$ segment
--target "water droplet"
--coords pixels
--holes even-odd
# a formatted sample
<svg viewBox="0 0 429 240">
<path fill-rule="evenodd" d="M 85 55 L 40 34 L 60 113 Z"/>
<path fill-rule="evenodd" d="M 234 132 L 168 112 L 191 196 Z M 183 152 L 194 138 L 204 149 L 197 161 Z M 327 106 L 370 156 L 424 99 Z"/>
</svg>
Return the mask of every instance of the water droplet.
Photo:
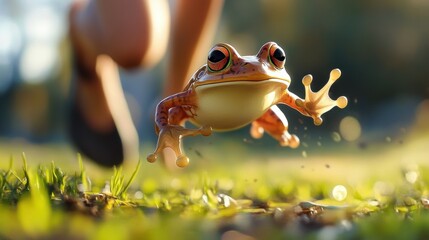
<svg viewBox="0 0 429 240">
<path fill-rule="evenodd" d="M 307 152 L 306 151 L 302 151 L 302 156 L 305 158 L 307 158 Z"/>
<path fill-rule="evenodd" d="M 332 138 L 334 142 L 339 142 L 341 141 L 341 137 L 339 133 L 337 132 L 332 132 L 331 134 L 331 138 Z"/>
</svg>

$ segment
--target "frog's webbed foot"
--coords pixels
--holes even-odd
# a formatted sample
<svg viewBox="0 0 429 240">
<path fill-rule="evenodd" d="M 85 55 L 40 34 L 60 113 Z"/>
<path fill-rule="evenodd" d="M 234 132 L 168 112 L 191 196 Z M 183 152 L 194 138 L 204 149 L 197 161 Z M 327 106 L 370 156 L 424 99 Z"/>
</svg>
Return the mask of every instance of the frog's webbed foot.
<svg viewBox="0 0 429 240">
<path fill-rule="evenodd" d="M 294 134 L 291 134 L 287 131 L 286 131 L 277 139 L 282 147 L 288 146 L 292 148 L 296 148 L 299 146 L 300 142 L 299 138 Z"/>
<path fill-rule="evenodd" d="M 272 137 L 278 141 L 280 145 L 284 147 L 288 146 L 292 148 L 296 148 L 299 146 L 300 142 L 299 138 L 294 134 L 290 134 L 287 129 L 284 129 L 280 131 L 268 131 L 268 132 Z M 253 121 L 251 126 L 250 133 L 253 138 L 258 139 L 262 137 L 265 131 L 264 126 L 257 122 L 258 121 Z"/>
<path fill-rule="evenodd" d="M 182 137 L 187 136 L 195 136 L 200 134 L 204 136 L 210 135 L 212 130 L 211 127 L 202 127 L 198 129 L 187 129 L 181 126 L 177 125 L 167 125 L 160 129 L 156 149 L 152 154 L 148 155 L 147 160 L 149 162 L 155 162 L 158 156 L 164 148 L 169 148 L 173 150 L 177 157 L 176 164 L 179 167 L 186 167 L 189 163 L 189 159 L 183 152 L 181 148 L 181 141 Z"/>
<path fill-rule="evenodd" d="M 310 85 L 313 78 L 311 74 L 304 76 L 302 82 L 305 88 L 305 100 L 299 99 L 296 100 L 296 105 L 305 109 L 305 110 L 313 119 L 315 125 L 320 125 L 323 121 L 321 115 L 328 111 L 336 106 L 340 108 L 346 108 L 348 101 L 346 97 L 342 96 L 334 100 L 329 97 L 329 91 L 333 83 L 338 80 L 341 75 L 341 71 L 338 69 L 333 69 L 330 73 L 329 79 L 325 86 L 317 92 L 312 92 Z"/>
</svg>

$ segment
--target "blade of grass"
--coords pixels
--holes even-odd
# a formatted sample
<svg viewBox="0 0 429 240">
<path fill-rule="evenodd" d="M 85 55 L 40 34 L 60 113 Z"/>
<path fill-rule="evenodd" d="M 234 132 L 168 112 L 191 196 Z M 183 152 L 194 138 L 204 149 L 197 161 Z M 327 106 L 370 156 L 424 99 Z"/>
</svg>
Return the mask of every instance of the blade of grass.
<svg viewBox="0 0 429 240">
<path fill-rule="evenodd" d="M 79 175 L 83 189 L 82 188 L 83 192 L 88 191 L 90 191 L 91 187 L 91 184 L 87 176 L 86 171 L 84 166 L 83 161 L 81 154 L 78 153 L 78 157 L 77 155 L 79 165 L 80 173 Z"/>
<path fill-rule="evenodd" d="M 123 188 L 119 195 L 121 196 L 125 194 L 133 181 L 134 181 L 135 178 L 140 169 L 141 164 L 141 160 L 139 160 L 137 165 L 129 180 Z"/>
</svg>

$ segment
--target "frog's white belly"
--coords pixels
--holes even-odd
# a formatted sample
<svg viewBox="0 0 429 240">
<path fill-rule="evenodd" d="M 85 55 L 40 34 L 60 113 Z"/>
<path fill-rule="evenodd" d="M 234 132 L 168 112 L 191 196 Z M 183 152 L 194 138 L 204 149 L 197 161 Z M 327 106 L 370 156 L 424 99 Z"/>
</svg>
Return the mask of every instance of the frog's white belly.
<svg viewBox="0 0 429 240">
<path fill-rule="evenodd" d="M 282 81 L 274 80 L 254 81 L 239 81 L 198 86 L 196 90 L 198 98 L 198 107 L 195 112 L 196 116 L 191 120 L 196 124 L 202 126 L 209 126 L 218 131 L 223 131 L 236 129 L 248 124 L 261 116 L 273 105 L 277 103 L 287 87 Z"/>
</svg>

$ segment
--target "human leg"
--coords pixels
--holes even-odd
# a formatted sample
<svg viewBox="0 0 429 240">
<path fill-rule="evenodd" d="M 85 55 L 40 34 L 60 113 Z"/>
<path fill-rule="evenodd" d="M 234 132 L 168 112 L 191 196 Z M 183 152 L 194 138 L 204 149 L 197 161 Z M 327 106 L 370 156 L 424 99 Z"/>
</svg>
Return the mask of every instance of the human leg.
<svg viewBox="0 0 429 240">
<path fill-rule="evenodd" d="M 192 74 L 197 68 L 199 64 L 204 63 L 205 56 L 213 38 L 221 11 L 223 4 L 223 0 L 178 0 L 176 6 L 172 28 L 171 37 L 171 51 L 168 68 L 168 73 L 164 89 L 163 96 L 169 96 L 182 90 Z"/>
<path fill-rule="evenodd" d="M 101 54 L 106 54 L 118 64 L 123 67 L 128 68 L 141 66 L 148 67 L 156 63 L 165 51 L 168 34 L 168 26 L 160 28 L 153 27 L 155 24 L 168 25 L 169 19 L 167 14 L 168 10 L 164 1 L 126 0 L 122 1 L 104 0 L 77 0 L 72 4 L 69 15 L 70 35 L 73 51 L 75 64 L 75 96 L 73 96 L 73 104 L 70 127 L 72 139 L 80 151 L 102 165 L 110 166 L 122 163 L 126 146 L 120 146 L 123 142 L 128 143 L 138 141 L 134 127 L 130 128 L 132 122 L 124 99 L 117 72 L 117 68 L 112 61 L 97 61 L 97 57 Z M 118 112 L 122 113 L 120 117 L 114 117 Z M 103 150 L 107 154 L 100 154 Z"/>
</svg>

